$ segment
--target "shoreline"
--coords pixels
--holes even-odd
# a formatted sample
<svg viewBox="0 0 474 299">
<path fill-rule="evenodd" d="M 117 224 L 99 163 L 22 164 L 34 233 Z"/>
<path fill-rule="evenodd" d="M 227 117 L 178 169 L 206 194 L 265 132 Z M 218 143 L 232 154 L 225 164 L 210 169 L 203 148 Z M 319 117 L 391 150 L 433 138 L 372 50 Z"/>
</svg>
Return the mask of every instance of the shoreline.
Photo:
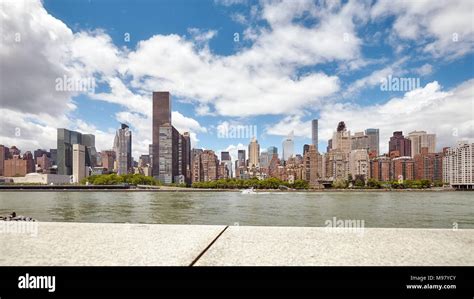
<svg viewBox="0 0 474 299">
<path fill-rule="evenodd" d="M 195 188 L 169 187 L 165 186 L 144 188 L 132 188 L 124 186 L 73 186 L 66 186 L 56 185 L 52 186 L 48 185 L 41 186 L 31 185 L 11 185 L 7 186 L 0 186 L 0 193 L 3 192 L 184 192 L 232 192 L 239 193 L 244 189 L 213 189 Z M 443 192 L 466 191 L 473 191 L 471 190 L 441 188 L 415 189 L 386 189 L 383 188 L 379 189 L 297 189 L 291 190 L 269 189 L 255 189 L 256 194 L 269 192 L 284 193 L 329 193 L 333 192 L 340 193 L 354 193 L 377 192 Z"/>
</svg>

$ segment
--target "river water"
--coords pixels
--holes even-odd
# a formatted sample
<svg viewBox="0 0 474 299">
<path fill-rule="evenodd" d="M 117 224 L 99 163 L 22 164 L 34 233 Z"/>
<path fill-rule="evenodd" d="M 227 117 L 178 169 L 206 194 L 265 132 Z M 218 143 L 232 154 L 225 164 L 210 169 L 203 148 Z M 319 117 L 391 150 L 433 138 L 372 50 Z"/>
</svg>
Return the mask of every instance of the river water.
<svg viewBox="0 0 474 299">
<path fill-rule="evenodd" d="M 458 228 L 474 228 L 474 197 L 472 192 L 329 192 L 295 193 L 273 192 L 255 195 L 235 192 L 0 192 L 0 216 L 14 211 L 19 215 L 30 216 L 40 221 L 141 223 L 242 225 L 273 226 L 308 226 L 323 227 L 327 220 L 363 220 L 366 227 L 433 228 L 452 228 L 456 223 Z"/>
</svg>

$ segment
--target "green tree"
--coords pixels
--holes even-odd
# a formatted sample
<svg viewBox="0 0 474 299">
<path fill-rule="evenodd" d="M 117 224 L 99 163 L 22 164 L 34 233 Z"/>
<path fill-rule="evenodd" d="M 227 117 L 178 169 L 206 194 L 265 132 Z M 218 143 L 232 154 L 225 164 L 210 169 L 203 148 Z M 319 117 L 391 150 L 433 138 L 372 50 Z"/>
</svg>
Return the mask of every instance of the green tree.
<svg viewBox="0 0 474 299">
<path fill-rule="evenodd" d="M 338 180 L 333 181 L 332 186 L 334 188 L 342 189 L 347 188 L 349 184 L 347 180 L 340 179 L 336 179 Z"/>
<path fill-rule="evenodd" d="M 380 183 L 380 182 L 375 179 L 372 178 L 367 181 L 367 185 L 369 188 L 373 188 L 380 189 L 382 187 Z"/>
</svg>

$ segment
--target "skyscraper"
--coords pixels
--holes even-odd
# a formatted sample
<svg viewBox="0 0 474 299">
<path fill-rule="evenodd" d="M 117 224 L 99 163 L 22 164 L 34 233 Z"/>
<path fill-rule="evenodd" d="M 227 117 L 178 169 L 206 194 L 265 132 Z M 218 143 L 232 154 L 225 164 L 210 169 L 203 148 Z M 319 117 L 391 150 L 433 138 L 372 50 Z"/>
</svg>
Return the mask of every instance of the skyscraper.
<svg viewBox="0 0 474 299">
<path fill-rule="evenodd" d="M 173 183 L 173 177 L 177 174 L 178 164 L 178 160 L 176 156 L 177 150 L 177 143 L 172 141 L 177 139 L 179 134 L 175 128 L 171 126 L 171 124 L 167 123 L 159 126 L 160 133 L 158 153 L 155 157 L 154 161 L 158 161 L 159 165 L 159 169 L 158 178 L 162 183 L 169 184 Z M 176 145 L 176 149 L 173 147 L 173 143 Z"/>
<path fill-rule="evenodd" d="M 444 153 L 445 153 L 443 160 L 443 181 L 449 183 L 453 188 L 460 189 L 474 189 L 474 143 L 466 141 L 459 141 L 456 146 L 445 149 Z"/>
<path fill-rule="evenodd" d="M 238 150 L 238 158 L 239 166 L 245 166 L 246 162 L 245 164 L 246 158 L 246 151 L 244 150 Z"/>
<path fill-rule="evenodd" d="M 191 142 L 189 132 L 184 132 L 182 136 L 172 125 L 171 114 L 171 98 L 169 92 L 153 92 L 153 122 L 152 127 L 153 131 L 152 142 L 150 157 L 152 164 L 152 175 L 164 183 L 191 183 Z"/>
<path fill-rule="evenodd" d="M 85 146 L 85 162 L 86 166 L 94 167 L 96 166 L 97 156 L 97 152 L 95 146 L 95 135 L 89 134 L 82 134 L 82 142 L 81 144 Z"/>
<path fill-rule="evenodd" d="M 58 174 L 65 175 L 72 175 L 73 159 L 73 144 L 79 144 L 85 146 L 85 165 L 91 167 L 95 166 L 96 157 L 97 153 L 95 147 L 95 136 L 91 134 L 82 134 L 78 132 L 61 128 L 57 128 L 57 158 Z"/>
<path fill-rule="evenodd" d="M 393 152 L 398 152 L 398 155 L 401 157 L 407 156 L 411 156 L 411 141 L 403 136 L 403 135 L 402 131 L 394 131 L 392 137 L 390 137 L 389 146 L 389 155 Z"/>
<path fill-rule="evenodd" d="M 277 154 L 278 154 L 278 148 L 274 146 L 269 146 L 271 147 L 268 147 L 267 151 L 270 155 Z"/>
<path fill-rule="evenodd" d="M 309 185 L 314 188 L 314 187 L 318 186 L 318 180 L 319 176 L 318 171 L 318 153 L 314 144 L 312 144 L 308 146 L 308 150 L 304 153 L 303 158 L 304 179 L 309 182 Z"/>
<path fill-rule="evenodd" d="M 193 169 L 192 178 L 192 182 L 213 181 L 218 178 L 218 174 L 219 162 L 217 157 L 214 152 L 215 151 L 209 150 L 205 150 L 197 152 L 193 159 L 193 163 L 192 167 Z"/>
<path fill-rule="evenodd" d="M 189 132 L 185 132 L 181 135 L 179 135 L 178 158 L 178 176 L 179 180 L 183 183 L 191 184 L 191 159 L 192 161 L 191 152 L 191 138 Z"/>
<path fill-rule="evenodd" d="M 169 92 L 153 92 L 152 128 L 152 173 L 155 178 L 158 178 L 160 173 L 159 168 L 160 165 L 159 156 L 160 126 L 167 124 L 171 124 L 171 98 Z"/>
<path fill-rule="evenodd" d="M 224 163 L 225 167 L 227 167 L 228 173 L 230 178 L 231 177 L 233 176 L 232 165 L 231 157 L 229 152 L 227 151 L 222 151 L 221 154 L 221 162 Z"/>
<path fill-rule="evenodd" d="M 248 147 L 249 155 L 249 167 L 255 167 L 259 166 L 259 161 L 260 147 L 255 137 L 253 137 Z"/>
<path fill-rule="evenodd" d="M 267 168 L 269 166 L 270 160 L 273 154 L 271 154 L 267 151 L 263 151 L 260 155 L 259 159 L 260 167 L 265 168 Z"/>
<path fill-rule="evenodd" d="M 318 152 L 318 119 L 313 119 L 312 122 L 312 143 L 315 147 L 317 152 Z"/>
<path fill-rule="evenodd" d="M 221 161 L 226 161 L 231 160 L 231 157 L 229 152 L 227 151 L 221 151 Z"/>
<path fill-rule="evenodd" d="M 293 133 L 292 131 L 284 141 L 283 140 L 282 147 L 283 151 L 282 152 L 282 159 L 285 161 L 289 160 L 288 159 L 294 155 L 294 146 Z"/>
<path fill-rule="evenodd" d="M 81 144 L 73 144 L 72 148 L 73 148 L 72 166 L 73 174 L 73 182 L 75 183 L 79 183 L 83 178 L 87 176 L 86 166 L 85 159 L 86 154 L 85 153 L 85 146 Z"/>
<path fill-rule="evenodd" d="M 408 138 L 409 140 L 410 138 L 411 146 L 411 156 L 414 157 L 418 154 L 421 154 L 422 150 L 422 148 L 426 147 L 428 149 L 428 153 L 435 153 L 436 147 L 436 135 L 434 134 L 429 134 L 428 135 L 426 131 L 414 131 L 409 133 Z"/>
<path fill-rule="evenodd" d="M 9 148 L 3 145 L 0 145 L 0 176 L 3 176 L 4 174 L 4 162 L 8 157 Z"/>
<path fill-rule="evenodd" d="M 112 172 L 114 169 L 114 165 L 116 157 L 116 152 L 111 150 L 104 150 L 106 151 L 101 151 L 101 157 L 102 167 L 107 169 L 108 172 Z"/>
<path fill-rule="evenodd" d="M 355 150 L 362 149 L 367 151 L 369 147 L 369 137 L 362 132 L 355 132 L 353 136 L 351 136 L 351 150 Z"/>
<path fill-rule="evenodd" d="M 303 155 L 309 151 L 310 145 L 306 144 L 304 144 L 303 149 Z"/>
<path fill-rule="evenodd" d="M 130 173 L 133 171 L 132 164 L 132 133 L 129 128 L 126 124 L 121 124 L 121 128 L 117 130 L 116 135 L 114 141 L 114 148 L 117 164 L 117 174 L 121 175 Z"/>
<path fill-rule="evenodd" d="M 411 157 L 407 156 L 401 156 L 399 157 L 393 158 L 391 162 L 391 175 L 393 180 L 413 180 L 415 177 L 415 165 L 414 161 Z"/>
<path fill-rule="evenodd" d="M 364 180 L 368 179 L 370 168 L 370 162 L 367 150 L 365 149 L 355 149 L 350 152 L 349 159 L 349 172 L 355 179 L 357 175 L 358 176 L 363 177 Z"/>
<path fill-rule="evenodd" d="M 50 149 L 50 157 L 52 165 L 57 165 L 57 149 Z"/>
<path fill-rule="evenodd" d="M 442 166 L 443 158 L 443 152 L 437 153 L 429 153 L 428 147 L 422 147 L 421 153 L 414 155 L 415 167 L 415 179 L 427 179 L 433 182 L 438 181 L 443 181 L 443 175 L 442 171 L 443 165 Z"/>
<path fill-rule="evenodd" d="M 374 152 L 375 152 L 375 156 L 378 156 L 379 154 L 379 129 L 369 128 L 365 130 L 365 135 L 369 136 L 368 137 L 368 149 L 369 153 Z"/>
<path fill-rule="evenodd" d="M 345 124 L 342 120 L 338 125 L 336 132 L 333 133 L 333 136 L 331 144 L 331 149 L 338 150 L 339 150 L 345 153 L 349 153 L 351 150 L 351 133 L 347 129 Z"/>
</svg>

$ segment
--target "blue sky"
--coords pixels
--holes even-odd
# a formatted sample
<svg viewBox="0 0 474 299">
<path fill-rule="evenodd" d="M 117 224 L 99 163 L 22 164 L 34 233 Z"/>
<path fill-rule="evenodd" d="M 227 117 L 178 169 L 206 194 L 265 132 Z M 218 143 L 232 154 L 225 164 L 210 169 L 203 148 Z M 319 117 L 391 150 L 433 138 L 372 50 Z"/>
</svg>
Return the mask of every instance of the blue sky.
<svg viewBox="0 0 474 299">
<path fill-rule="evenodd" d="M 3 39 L 10 41 L 19 32 L 23 38 L 20 43 L 4 45 L 15 50 L 2 52 L 2 70 L 17 69 L 8 79 L 10 84 L 28 84 L 26 78 L 43 78 L 47 81 L 64 76 L 79 78 L 93 77 L 97 81 L 94 92 L 73 91 L 61 94 L 36 82 L 6 91 L 2 89 L 2 107 L 12 120 L 5 119 L 1 134 L 4 144 L 15 143 L 27 149 L 54 147 L 54 128 L 61 126 L 96 134 L 99 151 L 112 147 L 113 134 L 121 122 L 128 122 L 134 133 L 134 156 L 147 153 L 147 145 L 151 140 L 151 90 L 169 90 L 173 96 L 173 124 L 181 131 L 191 131 L 195 146 L 234 152 L 239 148 L 246 148 L 250 138 L 218 138 L 218 130 L 233 125 L 257 126 L 258 139 L 262 149 L 275 144 L 281 153 L 281 143 L 287 134 L 294 132 L 296 153 L 301 153 L 303 144 L 311 142 L 310 120 L 320 118 L 320 151 L 324 152 L 327 141 L 341 119 L 353 133 L 372 127 L 381 129 L 381 148 L 383 152 L 393 130 L 425 130 L 438 135 L 438 148 L 451 145 L 458 139 L 473 138 L 473 111 L 472 94 L 474 61 L 473 48 L 473 4 L 469 1 L 430 2 L 402 1 L 393 4 L 389 1 L 247 1 L 243 0 L 119 1 L 46 1 L 42 2 L 29 1 L 20 5 L 15 1 L 3 3 L 5 31 Z M 420 79 L 420 86 L 411 90 L 381 91 L 381 81 L 388 77 Z M 31 94 L 21 94 L 25 88 L 40 95 L 32 104 L 50 106 L 39 112 L 30 108 Z M 21 136 L 12 136 L 13 119 L 26 119 Z M 28 75 L 17 65 L 31 60 Z M 38 49 L 36 55 L 28 49 Z M 129 33 L 130 41 L 123 39 Z"/>
</svg>

